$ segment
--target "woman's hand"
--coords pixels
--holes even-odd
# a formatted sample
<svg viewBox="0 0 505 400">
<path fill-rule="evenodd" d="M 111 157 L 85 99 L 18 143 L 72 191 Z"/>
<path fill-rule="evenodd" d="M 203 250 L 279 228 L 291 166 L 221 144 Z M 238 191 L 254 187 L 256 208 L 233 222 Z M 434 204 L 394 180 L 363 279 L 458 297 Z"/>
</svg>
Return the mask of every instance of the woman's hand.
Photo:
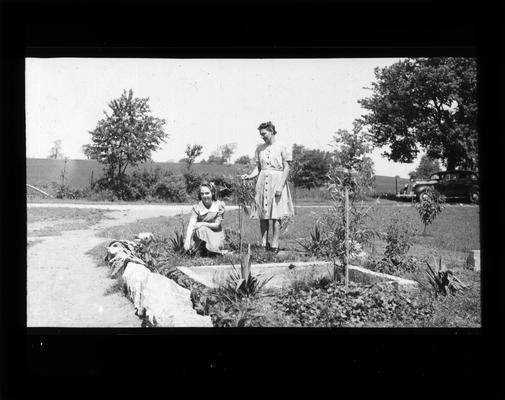
<svg viewBox="0 0 505 400">
<path fill-rule="evenodd" d="M 201 227 L 205 226 L 205 223 L 201 222 L 196 222 L 198 223 L 195 223 L 193 228 L 195 231 Z"/>
<path fill-rule="evenodd" d="M 249 179 L 249 175 L 248 174 L 244 174 L 240 176 L 242 180 L 247 180 Z"/>
</svg>

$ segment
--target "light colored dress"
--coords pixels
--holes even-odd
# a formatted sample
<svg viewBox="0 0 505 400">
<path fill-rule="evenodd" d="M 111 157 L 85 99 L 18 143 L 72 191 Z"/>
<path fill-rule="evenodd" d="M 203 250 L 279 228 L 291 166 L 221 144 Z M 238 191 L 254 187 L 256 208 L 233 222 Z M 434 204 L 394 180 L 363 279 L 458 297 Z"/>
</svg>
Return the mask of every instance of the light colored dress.
<svg viewBox="0 0 505 400">
<path fill-rule="evenodd" d="M 280 219 L 294 215 L 294 209 L 288 184 L 286 183 L 282 190 L 281 196 L 276 198 L 275 193 L 283 175 L 284 161 L 292 161 L 292 154 L 290 148 L 277 141 L 271 144 L 262 144 L 258 146 L 255 156 L 256 162 L 260 162 L 260 172 L 256 183 L 255 204 L 251 214 L 251 219 Z"/>
<path fill-rule="evenodd" d="M 195 230 L 192 237 L 192 246 L 199 247 L 205 241 L 205 246 L 208 251 L 216 253 L 222 253 L 225 241 L 225 235 L 222 227 L 215 230 L 205 226 L 203 226 Z M 196 222 L 206 222 L 213 223 L 219 220 L 222 220 L 224 216 L 225 206 L 224 202 L 220 201 L 213 201 L 210 208 L 206 208 L 201 201 L 192 207 L 192 216 L 196 216 Z"/>
</svg>

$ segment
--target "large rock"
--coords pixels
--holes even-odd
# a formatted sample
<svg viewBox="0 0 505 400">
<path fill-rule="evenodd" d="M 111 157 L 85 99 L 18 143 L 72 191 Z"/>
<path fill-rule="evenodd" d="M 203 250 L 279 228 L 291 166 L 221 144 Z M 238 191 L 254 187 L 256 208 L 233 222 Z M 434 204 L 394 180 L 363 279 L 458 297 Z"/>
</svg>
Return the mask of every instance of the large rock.
<svg viewBox="0 0 505 400">
<path fill-rule="evenodd" d="M 142 295 L 150 273 L 152 273 L 146 267 L 140 264 L 129 262 L 126 267 L 123 273 L 122 278 L 123 282 L 126 287 L 126 291 L 127 295 L 133 303 L 138 315 L 143 315 L 144 311 L 143 303 L 142 299 Z"/>
<path fill-rule="evenodd" d="M 211 317 L 198 315 L 194 309 L 190 297 L 190 291 L 183 288 L 171 280 L 159 274 L 151 273 L 149 275 L 142 294 L 142 306 L 145 311 L 145 316 L 154 326 L 169 327 L 213 327 Z"/>
</svg>

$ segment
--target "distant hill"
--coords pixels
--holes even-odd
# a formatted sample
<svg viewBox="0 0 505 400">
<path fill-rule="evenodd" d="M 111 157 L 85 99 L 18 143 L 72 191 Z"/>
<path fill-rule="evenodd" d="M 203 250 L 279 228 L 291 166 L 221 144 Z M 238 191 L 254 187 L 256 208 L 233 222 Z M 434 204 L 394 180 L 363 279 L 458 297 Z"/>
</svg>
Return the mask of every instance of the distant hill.
<svg viewBox="0 0 505 400">
<path fill-rule="evenodd" d="M 51 189 L 53 182 L 59 182 L 61 172 L 64 166 L 64 160 L 26 158 L 26 183 L 44 189 Z M 86 186 L 90 184 L 91 177 L 92 173 L 94 182 L 102 176 L 102 167 L 96 160 L 68 160 L 66 167 L 66 179 L 70 187 L 75 188 Z M 249 169 L 247 166 L 233 164 L 231 165 L 224 165 L 204 164 L 196 163 L 194 166 L 195 171 L 201 173 L 207 172 L 212 175 L 235 175 L 243 173 Z M 395 181 L 394 177 L 376 175 L 376 192 L 395 193 Z M 153 162 L 140 165 L 140 169 L 145 168 L 154 168 L 158 166 L 164 169 L 173 171 L 175 173 L 181 174 L 184 166 L 182 163 L 159 163 Z M 408 179 L 398 178 L 398 190 L 408 181 Z"/>
</svg>

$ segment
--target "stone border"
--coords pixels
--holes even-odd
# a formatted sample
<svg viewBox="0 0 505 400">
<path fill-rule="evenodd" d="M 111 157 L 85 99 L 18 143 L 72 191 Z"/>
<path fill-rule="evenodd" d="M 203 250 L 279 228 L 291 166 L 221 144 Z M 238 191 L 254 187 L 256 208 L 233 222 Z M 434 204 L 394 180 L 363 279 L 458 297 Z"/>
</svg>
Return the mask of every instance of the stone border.
<svg viewBox="0 0 505 400">
<path fill-rule="evenodd" d="M 253 264 L 251 264 L 251 273 L 269 276 L 267 275 L 273 271 L 274 277 L 271 281 L 267 283 L 265 287 L 277 288 L 283 287 L 286 282 L 292 279 L 303 277 L 304 273 L 313 273 L 316 275 L 322 275 L 326 273 L 331 266 L 331 262 L 319 261 Z M 183 267 L 176 267 L 182 272 L 192 279 L 208 287 L 213 288 L 218 287 L 232 270 L 231 265 L 209 265 L 205 266 Z M 385 282 L 389 282 L 394 285 L 405 290 L 415 290 L 419 288 L 419 284 L 415 281 L 369 270 L 362 267 L 349 265 L 349 277 L 352 281 L 364 283 Z M 277 278 L 274 276 L 283 274 L 288 279 Z"/>
<path fill-rule="evenodd" d="M 136 315 L 143 319 L 146 325 L 158 327 L 213 327 L 211 317 L 199 315 L 193 307 L 190 291 L 182 287 L 172 280 L 160 274 L 151 272 L 142 261 L 135 256 L 135 248 L 141 241 L 149 241 L 153 236 L 139 234 L 134 241 L 113 241 L 108 246 L 105 260 L 111 269 L 111 277 L 119 280 L 128 298 L 132 301 L 136 311 Z"/>
</svg>

